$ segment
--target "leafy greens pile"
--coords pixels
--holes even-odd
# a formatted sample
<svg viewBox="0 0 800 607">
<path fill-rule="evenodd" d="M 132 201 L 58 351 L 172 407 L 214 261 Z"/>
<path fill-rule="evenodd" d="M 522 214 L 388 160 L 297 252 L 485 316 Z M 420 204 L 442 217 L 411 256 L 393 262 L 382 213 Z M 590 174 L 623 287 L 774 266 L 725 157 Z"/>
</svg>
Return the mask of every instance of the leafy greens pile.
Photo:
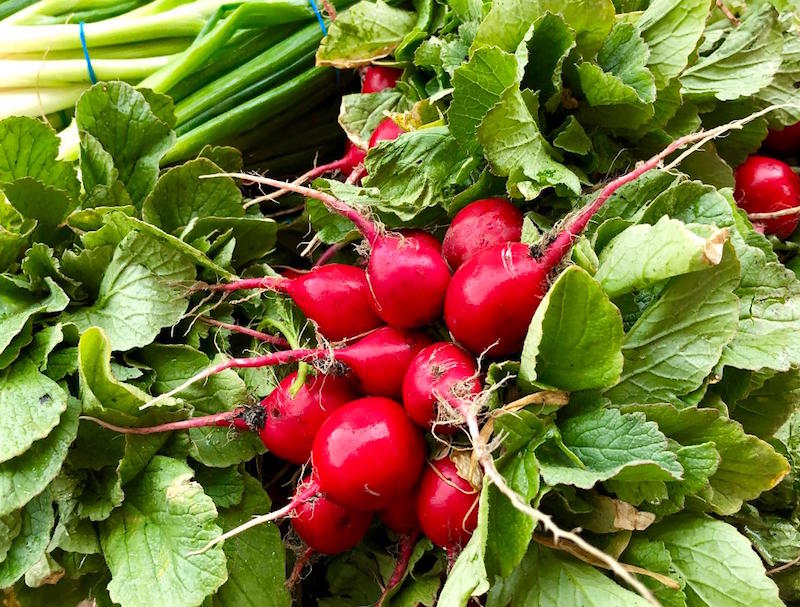
<svg viewBox="0 0 800 607">
<path fill-rule="evenodd" d="M 159 162 L 175 140 L 171 99 L 119 83 L 100 84 L 82 95 L 75 114 L 82 142 L 79 167 L 57 159 L 58 138 L 34 118 L 10 118 L 0 122 L 0 522 L 0 587 L 11 586 L 20 605 L 72 605 L 89 596 L 99 605 L 289 605 L 284 582 L 287 551 L 275 526 L 261 526 L 197 556 L 187 556 L 221 533 L 270 508 L 271 472 L 247 463 L 261 453 L 260 441 L 219 428 L 152 436 L 116 435 L 78 416 L 89 415 L 119 425 L 146 425 L 235 408 L 250 395 L 264 396 L 276 383 L 271 371 L 227 372 L 142 412 L 139 406 L 206 367 L 218 354 L 264 348 L 192 321 L 197 313 L 278 330 L 292 343 L 313 339 L 294 307 L 276 295 L 216 306 L 189 290 L 194 281 L 263 274 L 285 261 L 310 220 L 319 240 L 331 243 L 353 240 L 352 226 L 310 200 L 302 217 L 280 225 L 248 205 L 233 180 L 200 176 L 242 167 L 235 150 L 209 147 L 184 165 L 159 172 Z M 781 107 L 668 169 L 651 172 L 618 192 L 596 217 L 534 316 L 520 360 L 496 361 L 486 371 L 497 466 L 512 488 L 567 529 L 581 527 L 584 537 L 638 572 L 664 606 L 782 605 L 800 602 L 800 527 L 796 465 L 800 460 L 800 282 L 794 272 L 796 244 L 772 242 L 756 231 L 731 198 L 732 167 L 760 146 L 768 127 L 800 121 L 798 107 Z M 734 25 L 705 0 L 610 1 L 418 0 L 413 11 L 378 2 L 360 2 L 339 15 L 317 53 L 318 64 L 349 68 L 392 56 L 406 71 L 395 90 L 344 96 L 339 121 L 351 140 L 361 145 L 388 111 L 411 132 L 369 151 L 363 187 L 318 179 L 314 185 L 373 211 L 389 226 L 435 225 L 476 197 L 504 194 L 526 202 L 525 241 L 535 245 L 561 217 L 587 200 L 580 194 L 683 134 L 728 122 L 773 104 L 798 103 L 800 52 L 793 16 L 781 2 L 750 2 Z M 392 605 L 466 605 L 473 594 L 490 606 L 645 605 L 645 601 L 597 568 L 598 562 L 568 543 L 556 544 L 484 479 L 478 529 L 452 565 L 424 539 L 415 548 L 409 574 L 387 601 Z M 301 590 L 303 601 L 329 607 L 374 604 L 392 571 L 392 539 L 376 529 L 356 550 L 317 562 Z"/>
</svg>

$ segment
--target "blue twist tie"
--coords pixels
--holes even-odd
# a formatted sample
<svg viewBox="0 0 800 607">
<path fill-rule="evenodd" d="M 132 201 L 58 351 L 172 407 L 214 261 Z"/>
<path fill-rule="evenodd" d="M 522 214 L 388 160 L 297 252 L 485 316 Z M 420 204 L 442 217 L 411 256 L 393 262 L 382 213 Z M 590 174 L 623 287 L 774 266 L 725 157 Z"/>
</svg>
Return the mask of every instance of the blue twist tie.
<svg viewBox="0 0 800 607">
<path fill-rule="evenodd" d="M 308 0 L 316 17 L 319 23 L 321 29 L 324 35 L 327 35 L 327 29 L 322 15 L 315 0 Z"/>
<path fill-rule="evenodd" d="M 87 71 L 92 84 L 96 84 L 97 80 L 91 61 L 86 39 L 84 28 L 84 22 L 79 22 L 79 35 L 82 48 L 87 67 Z"/>
</svg>

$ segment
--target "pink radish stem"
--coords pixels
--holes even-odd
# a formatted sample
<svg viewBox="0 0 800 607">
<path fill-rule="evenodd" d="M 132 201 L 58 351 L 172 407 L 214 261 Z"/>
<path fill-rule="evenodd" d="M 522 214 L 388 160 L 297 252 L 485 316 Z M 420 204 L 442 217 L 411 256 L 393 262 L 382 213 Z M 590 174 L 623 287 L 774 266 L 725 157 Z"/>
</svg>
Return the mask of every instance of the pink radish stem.
<svg viewBox="0 0 800 607">
<path fill-rule="evenodd" d="M 118 433 L 139 435 L 143 435 L 174 431 L 186 430 L 191 428 L 210 427 L 217 426 L 221 427 L 233 424 L 235 420 L 239 419 L 244 409 L 240 407 L 235 410 L 177 421 L 148 427 L 128 427 L 118 426 L 97 418 L 90 416 L 82 416 L 81 419 L 90 420 L 104 428 Z"/>
<path fill-rule="evenodd" d="M 266 343 L 270 343 L 276 346 L 286 348 L 291 347 L 287 340 L 281 337 L 272 335 L 246 327 L 244 327 L 230 323 L 226 323 L 206 316 L 201 316 L 197 319 L 206 324 L 235 332 L 249 336 Z"/>
<path fill-rule="evenodd" d="M 400 584 L 408 568 L 413 551 L 421 531 L 417 530 L 404 538 L 400 546 L 400 552 L 393 572 L 380 597 L 376 604 L 376 607 L 381 607 L 388 596 L 389 592 Z"/>
</svg>

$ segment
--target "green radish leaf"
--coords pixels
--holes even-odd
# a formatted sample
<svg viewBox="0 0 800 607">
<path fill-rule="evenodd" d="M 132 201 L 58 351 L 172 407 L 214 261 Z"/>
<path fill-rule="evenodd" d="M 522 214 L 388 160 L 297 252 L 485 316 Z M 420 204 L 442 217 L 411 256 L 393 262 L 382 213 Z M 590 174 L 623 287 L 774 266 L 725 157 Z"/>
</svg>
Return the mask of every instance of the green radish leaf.
<svg viewBox="0 0 800 607">
<path fill-rule="evenodd" d="M 357 146 L 366 150 L 372 133 L 380 122 L 389 114 L 397 112 L 403 112 L 411 109 L 411 105 L 406 97 L 394 88 L 374 93 L 364 94 L 356 93 L 343 96 L 338 120 L 339 124 L 350 140 Z"/>
<path fill-rule="evenodd" d="M 759 513 L 754 507 L 746 506 L 733 519 L 741 528 L 742 533 L 748 538 L 764 561 L 771 566 L 777 566 L 784 563 L 790 563 L 800 556 L 800 531 L 796 521 L 786 519 L 779 515 Z"/>
<path fill-rule="evenodd" d="M 563 64 L 575 46 L 575 33 L 564 21 L 562 17 L 550 13 L 546 13 L 534 22 L 533 33 L 527 42 L 528 56 L 528 61 L 521 86 L 537 91 L 548 111 L 552 111 L 556 109 L 561 100 Z"/>
<path fill-rule="evenodd" d="M 142 213 L 143 220 L 171 234 L 179 236 L 181 231 L 200 219 L 210 217 L 243 217 L 242 197 L 239 189 L 233 179 L 227 177 L 221 178 L 201 179 L 201 176 L 218 173 L 222 170 L 209 160 L 201 158 L 167 170 L 159 179 L 143 204 Z"/>
<path fill-rule="evenodd" d="M 100 525 L 100 539 L 104 556 L 112 575 L 108 588 L 112 600 L 125 607 L 148 607 L 155 604 L 167 604 L 177 607 L 192 607 L 201 603 L 205 597 L 216 591 L 227 579 L 226 558 L 219 544 L 200 555 L 188 555 L 201 549 L 222 532 L 216 523 L 217 513 L 212 500 L 204 494 L 200 485 L 191 480 L 192 471 L 185 463 L 163 456 L 156 456 L 135 480 L 126 487 L 126 498 L 122 506 Z"/>
<path fill-rule="evenodd" d="M 698 181 L 680 180 L 665 188 L 663 192 L 654 192 L 652 202 L 644 208 L 639 217 L 641 223 L 655 224 L 664 216 L 681 221 L 687 224 L 693 223 L 714 225 L 720 228 L 734 226 L 734 221 L 730 204 L 724 196 L 712 186 L 706 185 Z"/>
<path fill-rule="evenodd" d="M 753 551 L 749 542 L 731 525 L 709 517 L 693 515 L 678 515 L 650 528 L 645 534 L 650 540 L 663 543 L 670 555 L 675 568 L 685 581 L 688 604 L 700 607 L 711 607 L 719 605 L 738 606 L 780 607 L 784 604 L 778 597 L 778 590 L 775 584 L 765 573 L 763 564 Z"/>
<path fill-rule="evenodd" d="M 625 362 L 620 383 L 604 393 L 615 403 L 680 402 L 680 397 L 700 387 L 706 377 L 717 364 L 725 346 L 735 335 L 739 307 L 737 299 L 733 293 L 739 278 L 739 266 L 731 246 L 726 243 L 721 263 L 708 269 L 680 276 L 670 280 L 656 302 L 649 306 L 626 335 L 622 347 Z M 678 324 L 676 318 L 686 319 Z"/>
<path fill-rule="evenodd" d="M 197 428 L 189 430 L 191 456 L 204 465 L 219 468 L 230 466 L 251 459 L 264 451 L 263 443 L 255 433 L 241 433 L 232 439 L 230 427 L 215 428 Z M 143 349 L 141 357 L 143 362 L 155 371 L 156 380 L 153 386 L 154 393 L 163 393 L 181 384 L 190 377 L 210 366 L 213 362 L 204 354 L 186 345 L 167 345 L 155 344 Z M 198 382 L 181 392 L 177 397 L 193 406 L 196 415 L 211 414 L 231 410 L 243 404 L 247 396 L 247 391 L 243 380 L 232 370 L 226 370 L 209 378 L 204 382 Z"/>
<path fill-rule="evenodd" d="M 581 125 L 574 116 L 570 116 L 559 129 L 557 134 L 553 140 L 553 145 L 567 152 L 583 156 L 589 153 L 592 148 L 592 144 L 591 140 Z"/>
<path fill-rule="evenodd" d="M 67 407 L 57 425 L 46 437 L 35 442 L 22 454 L 0 464 L 0 516 L 22 507 L 45 490 L 47 486 L 57 475 L 67 455 L 69 447 L 76 437 L 80 410 L 80 401 L 70 398 Z"/>
<path fill-rule="evenodd" d="M 625 501 L 637 505 L 647 502 L 646 509 L 660 516 L 664 516 L 683 510 L 686 504 L 687 497 L 710 491 L 709 480 L 717 470 L 720 462 L 720 456 L 713 441 L 699 444 L 677 447 L 670 445 L 685 473 L 680 481 L 660 481 L 643 483 L 609 480 L 604 483 L 606 489 L 612 492 Z"/>
<path fill-rule="evenodd" d="M 416 14 L 390 6 L 381 0 L 374 2 L 363 0 L 338 16 L 329 26 L 327 35 L 323 38 L 316 55 L 318 65 L 327 65 L 339 68 L 353 68 L 390 55 L 416 25 Z"/>
<path fill-rule="evenodd" d="M 792 32 L 784 32 L 783 39 L 782 61 L 775 75 L 769 83 L 756 94 L 757 98 L 761 100 L 768 105 L 789 105 L 769 114 L 770 121 L 777 121 L 782 125 L 790 125 L 800 121 L 800 110 L 797 106 L 797 90 L 795 86 L 800 79 L 800 39 Z"/>
<path fill-rule="evenodd" d="M 25 585 L 31 588 L 36 588 L 57 583 L 66 573 L 64 568 L 46 552 L 25 574 L 24 579 Z"/>
<path fill-rule="evenodd" d="M 636 290 L 648 289 L 664 280 L 685 274 L 707 269 L 722 262 L 723 247 L 728 235 L 728 230 L 716 230 L 708 226 L 700 225 L 688 226 L 677 220 L 663 216 L 655 225 L 640 224 L 630 227 L 614 238 L 605 246 L 599 256 L 599 266 L 594 278 L 611 298 Z"/>
<path fill-rule="evenodd" d="M 713 98 L 723 101 L 729 101 L 752 95 L 769 84 L 781 65 L 782 36 L 778 24 L 777 14 L 770 4 L 766 3 L 754 7 L 746 12 L 740 26 L 732 29 L 727 35 L 721 45 L 708 56 L 700 58 L 698 62 L 683 73 L 680 78 L 683 94 L 690 97 Z"/>
<path fill-rule="evenodd" d="M 226 172 L 241 172 L 243 167 L 243 161 L 242 154 L 238 149 L 227 146 L 217 146 L 207 145 L 198 153 L 198 158 L 206 158 Z"/>
<path fill-rule="evenodd" d="M 30 177 L 24 177 L 10 184 L 0 185 L 9 203 L 25 218 L 36 222 L 36 227 L 33 231 L 33 238 L 38 241 L 49 242 L 57 242 L 64 219 L 75 207 L 75 202 L 66 191 L 52 186 L 48 186 Z"/>
<path fill-rule="evenodd" d="M 485 46 L 494 45 L 506 51 L 514 52 L 529 32 L 531 25 L 548 12 L 561 16 L 568 26 L 575 32 L 578 51 L 585 57 L 590 57 L 597 51 L 612 28 L 615 12 L 612 0 L 494 0 L 488 13 L 481 22 L 472 50 Z"/>
<path fill-rule="evenodd" d="M 454 71 L 452 80 L 453 86 L 453 99 L 447 115 L 450 131 L 461 146 L 469 153 L 476 153 L 480 148 L 476 137 L 477 129 L 490 109 L 495 106 L 509 88 L 518 86 L 521 75 L 517 59 L 513 54 L 505 52 L 494 45 L 476 50 L 469 59 Z"/>
<path fill-rule="evenodd" d="M 209 607 L 289 607 L 292 601 L 285 584 L 285 551 L 278 528 L 273 524 L 267 524 L 225 541 L 223 548 L 227 561 L 228 579 L 208 601 Z M 244 475 L 244 494 L 240 505 L 221 510 L 218 521 L 224 532 L 248 521 L 254 516 L 270 512 L 270 500 L 258 481 L 249 475 Z"/>
<path fill-rule="evenodd" d="M 674 78 L 683 72 L 703 33 L 712 4 L 711 0 L 687 0 L 677 3 L 672 0 L 652 0 L 636 24 L 636 25 L 649 51 L 647 66 L 653 74 L 658 88 L 662 89 Z"/>
<path fill-rule="evenodd" d="M 789 418 L 795 409 L 800 398 L 800 370 L 792 369 L 787 372 L 765 377 L 762 373 L 760 377 L 754 375 L 746 396 L 734 402 L 727 403 L 731 409 L 731 417 L 740 422 L 747 433 L 766 439 L 772 436 Z"/>
<path fill-rule="evenodd" d="M 190 463 L 195 473 L 195 480 L 201 484 L 205 494 L 212 498 L 217 508 L 231 508 L 242 503 L 244 491 L 244 477 L 235 466 L 227 468 L 211 468 L 198 463 Z"/>
<path fill-rule="evenodd" d="M 53 128 L 41 120 L 27 117 L 11 117 L 0 121 L 0 192 L 8 185 L 28 177 L 39 183 L 44 188 L 63 191 L 71 201 L 77 200 L 80 187 L 74 166 L 71 162 L 58 160 L 59 140 Z"/>
<path fill-rule="evenodd" d="M 645 66 L 647 59 L 647 47 L 631 24 L 617 24 L 605 41 L 597 57 L 597 64 L 585 62 L 579 65 L 577 71 L 583 93 L 590 105 L 595 106 L 644 103 L 652 103 L 656 97 L 656 89 L 653 76 Z"/>
<path fill-rule="evenodd" d="M 523 605 L 535 605 L 539 607 L 560 607 L 565 604 L 578 605 L 591 605 L 599 607 L 608 607 L 624 605 L 628 607 L 644 607 L 651 604 L 641 597 L 617 584 L 594 567 L 577 560 L 561 551 L 549 549 L 533 542 L 521 564 L 508 578 L 498 581 L 490 591 L 486 607 L 501 607 Z"/>
<path fill-rule="evenodd" d="M 557 194 L 564 195 L 580 193 L 580 183 L 578 177 L 569 169 L 552 158 L 548 150 L 548 146 L 520 91 L 510 88 L 488 113 L 478 129 L 478 139 L 493 173 L 508 177 L 508 191 L 513 198 L 520 195 L 528 200 L 535 199 L 545 188 L 554 187 Z"/>
<path fill-rule="evenodd" d="M 572 265 L 560 275 L 550 288 L 538 307 L 531 322 L 522 352 L 519 382 L 524 389 L 531 391 L 542 385 L 569 391 L 606 388 L 617 383 L 623 367 L 621 347 L 623 339 L 622 319 L 619 310 L 611 303 L 599 284 L 585 270 Z"/>
<path fill-rule="evenodd" d="M 46 278 L 45 282 L 49 291 L 48 295 L 36 294 L 32 293 L 17 282 L 6 276 L 0 276 L 0 351 L 4 350 L 11 342 L 15 335 L 22 331 L 26 324 L 36 315 L 43 313 L 58 312 L 64 309 L 69 304 L 69 299 L 62 289 L 51 279 Z"/>
<path fill-rule="evenodd" d="M 90 191 L 97 185 L 112 186 L 117 179 L 123 183 L 134 203 L 140 206 L 147 195 L 153 189 L 158 176 L 160 160 L 174 144 L 175 138 L 172 127 L 156 114 L 144 95 L 129 85 L 122 82 L 103 82 L 92 87 L 83 94 L 77 102 L 76 119 L 81 138 L 81 165 L 85 190 Z"/>
<path fill-rule="evenodd" d="M 368 188 L 379 188 L 381 198 L 375 205 L 378 210 L 395 215 L 403 221 L 413 220 L 424 210 L 442 204 L 465 184 L 464 171 L 473 165 L 473 160 L 465 155 L 446 127 L 432 127 L 406 133 L 395 140 L 382 142 L 368 153 L 365 165 L 368 173 L 363 185 Z"/>
<path fill-rule="evenodd" d="M 678 480 L 683 478 L 684 472 L 675 453 L 669 449 L 667 439 L 656 424 L 647 420 L 643 414 L 621 414 L 617 409 L 599 409 L 570 418 L 560 425 L 561 441 L 572 457 L 568 456 L 551 441 L 542 446 L 536 453 L 540 463 L 542 478 L 549 485 L 564 484 L 586 489 L 592 488 L 597 482 L 614 478 L 633 482 Z"/>
<path fill-rule="evenodd" d="M 183 235 L 183 241 L 192 242 L 199 238 L 212 238 L 229 232 L 235 243 L 231 262 L 234 267 L 242 267 L 263 258 L 274 249 L 277 241 L 278 224 L 272 219 L 254 216 L 244 217 L 205 217 L 193 222 L 192 226 Z"/>
<path fill-rule="evenodd" d="M 723 416 L 718 410 L 689 408 L 679 410 L 671 405 L 632 405 L 622 408 L 627 412 L 640 412 L 645 414 L 648 420 L 655 422 L 665 435 L 683 445 L 696 445 L 712 441 L 721 458 L 716 472 L 709 479 L 710 487 L 699 495 L 715 513 L 726 515 L 735 513 L 741 508 L 744 501 L 753 499 L 776 486 L 789 470 L 789 466 L 785 458 L 778 454 L 772 446 L 756 437 L 745 434 L 740 424 Z"/>
<path fill-rule="evenodd" d="M 15 510 L 0 517 L 0 563 L 2 563 L 6 558 L 14 540 L 20 533 L 22 520 L 21 511 Z"/>
<path fill-rule="evenodd" d="M 131 233 L 118 246 L 102 280 L 97 300 L 91 307 L 82 308 L 64 315 L 64 321 L 74 323 L 83 331 L 93 326 L 102 328 L 110 340 L 114 350 L 126 350 L 147 345 L 153 341 L 162 328 L 172 326 L 180 319 L 187 308 L 184 285 L 188 284 L 195 278 L 195 268 L 184 255 L 167 247 L 148 235 Z"/>
<path fill-rule="evenodd" d="M 16 335 L 5 349 L 0 355 L 0 370 L 5 369 L 17 359 L 23 349 L 27 347 L 31 342 L 33 338 L 33 321 L 28 321 L 20 332 Z"/>
<path fill-rule="evenodd" d="M 12 540 L 5 558 L 0 564 L 0 587 L 7 588 L 24 575 L 45 553 L 50 537 L 54 522 L 54 515 L 51 496 L 47 491 L 32 499 L 21 511 L 19 532 Z"/>
<path fill-rule="evenodd" d="M 67 408 L 67 393 L 56 383 L 38 372 L 35 365 L 27 359 L 22 359 L 0 373 L 0 464 L 22 454 L 36 441 L 45 438 L 59 422 L 61 416 Z"/>
<path fill-rule="evenodd" d="M 688 607 L 686 595 L 684 591 L 686 583 L 681 573 L 677 570 L 670 554 L 663 542 L 648 540 L 637 535 L 632 538 L 622 557 L 623 562 L 640 566 L 648 570 L 668 577 L 680 585 L 679 589 L 675 590 L 648 576 L 643 576 L 639 578 L 653 593 L 663 607 Z"/>
</svg>

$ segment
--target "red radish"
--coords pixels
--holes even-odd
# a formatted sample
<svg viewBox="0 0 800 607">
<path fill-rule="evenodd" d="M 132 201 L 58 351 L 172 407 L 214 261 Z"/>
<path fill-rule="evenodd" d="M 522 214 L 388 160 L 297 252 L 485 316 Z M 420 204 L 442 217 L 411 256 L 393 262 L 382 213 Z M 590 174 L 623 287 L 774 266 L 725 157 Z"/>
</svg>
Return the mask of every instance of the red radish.
<svg viewBox="0 0 800 607">
<path fill-rule="evenodd" d="M 541 253 L 522 243 L 511 243 L 496 245 L 482 251 L 461 265 L 455 273 L 447 289 L 444 311 L 445 322 L 455 340 L 472 353 L 486 353 L 491 356 L 504 356 L 520 350 L 531 320 L 541 300 L 547 291 L 553 273 L 569 254 L 574 243 L 595 214 L 616 190 L 659 165 L 662 160 L 684 145 L 710 137 L 707 133 L 696 133 L 675 140 L 657 155 L 640 164 L 632 171 L 612 181 L 601 190 L 596 199 L 567 222 Z M 712 131 L 718 134 L 730 129 L 727 124 Z"/>
<path fill-rule="evenodd" d="M 438 418 L 438 403 L 444 402 L 457 411 L 462 412 L 465 397 L 478 394 L 481 390 L 476 362 L 474 358 L 457 345 L 446 342 L 437 342 L 421 350 L 412 361 L 405 375 L 403 385 L 403 403 L 410 418 L 424 428 L 433 428 Z M 451 424 L 436 425 L 435 430 L 442 433 L 452 433 L 456 427 Z"/>
<path fill-rule="evenodd" d="M 400 395 L 404 375 L 411 361 L 417 353 L 431 341 L 426 335 L 413 331 L 407 331 L 389 327 L 383 327 L 372 332 L 352 344 L 334 349 L 318 348 L 308 348 L 281 351 L 248 358 L 232 358 L 209 367 L 167 392 L 161 394 L 139 408 L 148 408 L 165 399 L 174 396 L 193 384 L 228 369 L 241 368 L 256 368 L 300 362 L 313 362 L 322 372 L 351 376 L 362 392 L 379 395 Z"/>
<path fill-rule="evenodd" d="M 397 139 L 401 135 L 406 132 L 390 117 L 386 117 L 380 122 L 371 135 L 368 146 L 370 150 L 382 141 L 389 141 Z"/>
<path fill-rule="evenodd" d="M 314 438 L 317 431 L 334 410 L 357 398 L 357 394 L 349 380 L 342 377 L 319 375 L 307 379 L 294 396 L 290 392 L 297 373 L 295 372 L 286 377 L 261 403 L 266 415 L 263 427 L 258 434 L 269 451 L 280 458 L 298 464 L 306 463 L 309 459 Z"/>
<path fill-rule="evenodd" d="M 442 245 L 443 256 L 451 270 L 455 271 L 467 260 L 488 247 L 509 242 L 519 242 L 522 233 L 523 215 L 520 210 L 507 200 L 500 198 L 488 198 L 471 202 L 455 215 L 445 235 Z"/>
<path fill-rule="evenodd" d="M 375 311 L 382 320 L 393 326 L 408 328 L 418 327 L 432 322 L 441 316 L 446 290 L 451 278 L 450 273 L 441 256 L 441 246 L 433 236 L 419 230 L 409 230 L 376 238 L 371 251 L 367 273 Z"/>
<path fill-rule="evenodd" d="M 787 126 L 779 130 L 771 130 L 764 142 L 764 146 L 772 151 L 787 155 L 796 155 L 800 153 L 800 122 Z"/>
<path fill-rule="evenodd" d="M 440 244 L 431 236 L 417 230 L 400 233 L 385 233 L 372 221 L 346 203 L 332 196 L 312 189 L 267 178 L 238 173 L 230 175 L 298 193 L 320 200 L 332 211 L 352 221 L 371 246 L 371 253 L 366 272 L 375 309 L 382 320 L 394 326 L 408 328 L 420 326 L 432 322 L 441 316 L 442 306 L 450 277 L 449 271 L 440 253 Z"/>
<path fill-rule="evenodd" d="M 373 517 L 372 513 L 367 512 L 347 510 L 336 504 L 324 496 L 317 496 L 298 505 L 294 510 L 295 514 L 290 520 L 292 526 L 302 540 L 312 549 L 323 554 L 332 555 L 341 553 L 349 550 L 359 543 L 366 533 Z"/>
<path fill-rule="evenodd" d="M 417 513 L 423 533 L 436 545 L 449 551 L 461 549 L 467 542 L 478 523 L 478 506 L 479 492 L 475 490 L 469 482 L 460 476 L 453 461 L 448 457 L 429 463 L 422 475 L 417 502 Z"/>
<path fill-rule="evenodd" d="M 334 411 L 317 432 L 312 449 L 312 463 L 321 491 L 334 502 L 346 508 L 362 511 L 376 511 L 387 507 L 396 499 L 408 493 L 416 485 L 425 460 L 425 444 L 420 432 L 406 415 L 401 405 L 387 398 L 367 397 L 352 402 Z"/>
<path fill-rule="evenodd" d="M 363 78 L 361 90 L 362 93 L 374 93 L 389 89 L 394 88 L 398 79 L 402 76 L 402 70 L 395 68 L 371 65 L 363 69 Z"/>
<path fill-rule="evenodd" d="M 230 411 L 147 427 L 120 427 L 92 417 L 87 418 L 108 429 L 121 433 L 142 435 L 204 427 L 233 427 L 242 431 L 257 432 L 267 449 L 282 459 L 298 464 L 306 463 L 309 459 L 314 438 L 321 425 L 334 410 L 353 400 L 358 396 L 350 382 L 342 377 L 320 375 L 307 378 L 295 395 L 291 395 L 290 390 L 297 376 L 296 371 L 282 380 L 276 388 L 256 406 L 241 407 Z"/>
<path fill-rule="evenodd" d="M 736 186 L 734 195 L 739 207 L 749 214 L 774 213 L 782 210 L 800 206 L 800 178 L 792 171 L 791 167 L 782 161 L 762 156 L 751 156 L 735 170 Z M 754 224 L 763 226 L 765 234 L 773 234 L 783 239 L 788 238 L 797 227 L 800 220 L 800 214 L 793 213 L 769 219 L 753 217 Z"/>
<path fill-rule="evenodd" d="M 417 496 L 416 491 L 412 491 L 401 497 L 396 499 L 387 507 L 379 512 L 379 516 L 381 520 L 390 530 L 399 535 L 409 535 L 419 529 L 419 522 L 417 518 L 416 507 L 416 502 Z"/>
<path fill-rule="evenodd" d="M 208 286 L 208 290 L 221 291 L 231 291 L 243 289 L 267 289 L 288 294 L 305 315 L 317 324 L 322 335 L 331 340 L 336 341 L 356 336 L 376 328 L 382 324 L 372 308 L 372 299 L 364 270 L 353 266 L 342 264 L 327 264 L 291 278 L 283 277 L 270 277 L 246 279 Z"/>
</svg>

